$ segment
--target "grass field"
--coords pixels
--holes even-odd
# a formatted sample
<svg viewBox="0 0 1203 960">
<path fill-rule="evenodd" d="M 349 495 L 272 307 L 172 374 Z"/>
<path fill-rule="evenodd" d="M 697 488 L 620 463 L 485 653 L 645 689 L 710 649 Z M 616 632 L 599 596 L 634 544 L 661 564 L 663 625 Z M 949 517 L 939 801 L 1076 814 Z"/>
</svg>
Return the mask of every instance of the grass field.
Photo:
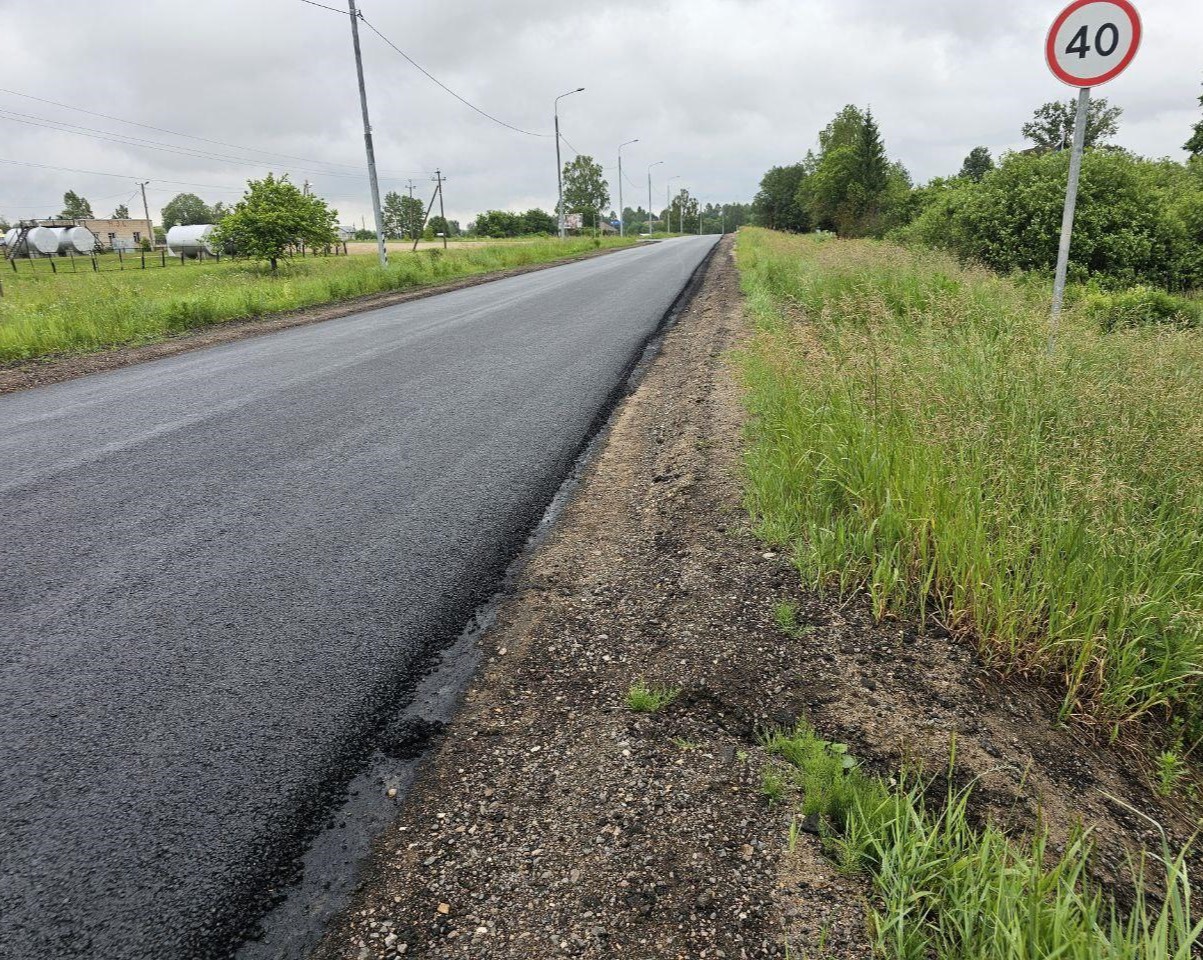
<svg viewBox="0 0 1203 960">
<path fill-rule="evenodd" d="M 122 272 L 59 274 L 30 270 L 6 275 L 0 305 L 0 364 L 60 354 L 80 353 L 149 342 L 204 324 L 257 316 L 391 290 L 402 290 L 487 272 L 559 259 L 594 250 L 597 245 L 591 237 L 481 245 L 413 253 L 392 251 L 388 269 L 381 269 L 373 255 L 302 259 L 282 264 L 278 276 L 257 265 L 236 260 Z M 598 242 L 603 249 L 635 243 L 634 239 L 604 238 Z"/>
<path fill-rule="evenodd" d="M 877 614 L 928 617 L 973 635 L 995 664 L 1063 679 L 1066 712 L 1120 726 L 1149 714 L 1170 721 L 1188 741 L 1203 732 L 1203 409 L 1203 344 L 1197 331 L 1148 327 L 1105 332 L 1081 311 L 1066 314 L 1054 355 L 1046 354 L 1047 295 L 933 254 L 880 243 L 800 237 L 747 228 L 740 233 L 736 254 L 758 332 L 744 359 L 752 419 L 747 467 L 749 505 L 768 541 L 787 546 L 807 580 L 849 592 L 867 589 Z"/>
</svg>

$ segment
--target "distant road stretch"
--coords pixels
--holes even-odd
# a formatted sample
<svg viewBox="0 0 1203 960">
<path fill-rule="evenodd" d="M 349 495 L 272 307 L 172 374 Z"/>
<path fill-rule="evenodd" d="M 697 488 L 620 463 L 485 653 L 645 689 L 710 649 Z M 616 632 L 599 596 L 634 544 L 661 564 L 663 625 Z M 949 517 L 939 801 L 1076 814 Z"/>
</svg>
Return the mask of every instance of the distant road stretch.
<svg viewBox="0 0 1203 960">
<path fill-rule="evenodd" d="M 670 241 L 0 398 L 0 957 L 116 960 L 221 955 L 250 895 L 262 887 L 298 832 L 362 758 L 380 711 L 424 660 L 424 651 L 456 634 L 498 577 L 570 468 L 597 417 L 716 237 Z"/>
</svg>

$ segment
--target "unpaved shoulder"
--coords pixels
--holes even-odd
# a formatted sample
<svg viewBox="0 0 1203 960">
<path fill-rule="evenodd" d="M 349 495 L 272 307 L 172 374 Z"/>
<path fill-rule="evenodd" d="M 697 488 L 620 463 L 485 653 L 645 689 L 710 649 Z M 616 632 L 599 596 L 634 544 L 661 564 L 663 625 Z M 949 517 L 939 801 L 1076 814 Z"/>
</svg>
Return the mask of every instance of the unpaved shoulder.
<svg viewBox="0 0 1203 960">
<path fill-rule="evenodd" d="M 494 958 L 560 956 L 646 958 L 870 956 L 866 916 L 872 905 L 867 883 L 839 872 L 824 855 L 818 838 L 802 831 L 787 845 L 792 810 L 769 806 L 759 787 L 766 758 L 758 732 L 806 717 L 885 774 L 914 761 L 939 769 L 957 737 L 959 778 L 982 777 L 981 808 L 1024 829 L 1042 812 L 1062 837 L 1080 816 L 1100 828 L 1105 873 L 1118 867 L 1125 851 L 1144 839 L 1145 823 L 1123 816 L 1111 796 L 1158 813 L 1174 830 L 1188 825 L 1151 797 L 1120 754 L 1084 742 L 1079 731 L 1057 725 L 1053 700 L 1032 685 L 998 680 L 958 638 L 873 621 L 861 602 L 840 603 L 804 590 L 788 559 L 766 552 L 750 532 L 740 496 L 743 413 L 733 356 L 747 330 L 728 239 L 635 393 L 619 409 L 594 461 L 551 537 L 537 550 L 485 642 L 486 665 L 387 835 L 380 839 L 366 883 L 315 954 L 321 960 L 404 956 Z M 639 682 L 680 691 L 673 702 L 656 713 L 634 713 L 625 704 L 631 686 Z M 773 608 L 782 599 L 798 604 L 802 629 L 787 637 L 774 625 Z"/>
</svg>

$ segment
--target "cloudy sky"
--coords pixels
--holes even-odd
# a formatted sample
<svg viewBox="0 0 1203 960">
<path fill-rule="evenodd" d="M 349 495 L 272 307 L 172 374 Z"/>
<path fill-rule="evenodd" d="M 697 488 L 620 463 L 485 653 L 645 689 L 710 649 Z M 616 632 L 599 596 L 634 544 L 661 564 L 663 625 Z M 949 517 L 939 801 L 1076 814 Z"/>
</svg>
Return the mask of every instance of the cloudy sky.
<svg viewBox="0 0 1203 960">
<path fill-rule="evenodd" d="M 616 145 L 639 137 L 624 153 L 626 203 L 646 202 L 646 165 L 664 159 L 654 176 L 656 205 L 663 203 L 665 176 L 672 175 L 704 200 L 749 201 L 765 168 L 801 158 L 829 118 L 846 102 L 872 106 L 892 157 L 902 160 L 918 181 L 955 171 L 970 148 L 983 143 L 995 153 L 1022 145 L 1018 129 L 1040 102 L 1073 96 L 1043 65 L 1043 38 L 1060 0 L 590 0 L 361 0 L 367 21 L 455 92 L 501 120 L 542 137 L 516 132 L 476 114 L 421 74 L 368 28 L 361 32 L 382 189 L 404 190 L 410 177 L 425 197 L 436 166 L 445 173 L 448 215 L 467 222 L 481 209 L 554 205 L 555 177 L 552 100 L 579 85 L 587 89 L 560 103 L 566 144 L 603 162 L 617 206 Z M 56 214 L 66 188 L 84 193 L 100 216 L 124 201 L 137 212 L 136 181 L 147 180 L 151 214 L 178 191 L 194 191 L 210 202 L 236 200 L 246 179 L 275 169 L 312 182 L 349 223 L 371 215 L 363 166 L 363 143 L 347 16 L 296 0 L 143 0 L 129 4 L 70 1 L 0 0 L 0 214 L 10 218 Z M 1203 5 L 1196 0 L 1141 0 L 1145 40 L 1135 64 L 1101 92 L 1125 109 L 1118 142 L 1146 155 L 1180 157 L 1203 90 Z"/>
</svg>

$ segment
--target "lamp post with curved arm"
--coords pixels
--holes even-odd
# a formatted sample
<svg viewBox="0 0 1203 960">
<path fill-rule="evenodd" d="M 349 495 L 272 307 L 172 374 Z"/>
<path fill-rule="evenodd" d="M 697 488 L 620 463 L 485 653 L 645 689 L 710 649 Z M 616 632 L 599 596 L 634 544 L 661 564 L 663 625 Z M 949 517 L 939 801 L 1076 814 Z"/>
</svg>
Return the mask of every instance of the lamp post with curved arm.
<svg viewBox="0 0 1203 960">
<path fill-rule="evenodd" d="M 576 93 L 582 92 L 586 88 L 581 87 L 556 97 L 553 105 L 554 121 L 554 132 L 556 144 L 558 200 L 557 210 L 558 214 L 558 233 L 561 240 L 565 237 L 565 230 L 563 204 L 562 179 L 562 169 L 560 149 L 560 139 L 558 121 L 558 104 L 559 100 Z"/>
<path fill-rule="evenodd" d="M 619 218 L 620 236 L 625 236 L 625 220 L 623 204 L 623 183 L 622 156 L 621 152 L 623 147 L 635 143 L 639 142 L 638 138 L 625 142 L 619 145 L 618 150 L 618 176 L 619 198 Z"/>
<path fill-rule="evenodd" d="M 647 174 L 648 188 L 648 198 L 649 202 L 648 209 L 648 234 L 651 235 L 652 231 L 652 199 L 651 176 L 651 171 L 655 166 L 663 164 L 665 161 L 658 161 L 649 165 Z"/>
</svg>

